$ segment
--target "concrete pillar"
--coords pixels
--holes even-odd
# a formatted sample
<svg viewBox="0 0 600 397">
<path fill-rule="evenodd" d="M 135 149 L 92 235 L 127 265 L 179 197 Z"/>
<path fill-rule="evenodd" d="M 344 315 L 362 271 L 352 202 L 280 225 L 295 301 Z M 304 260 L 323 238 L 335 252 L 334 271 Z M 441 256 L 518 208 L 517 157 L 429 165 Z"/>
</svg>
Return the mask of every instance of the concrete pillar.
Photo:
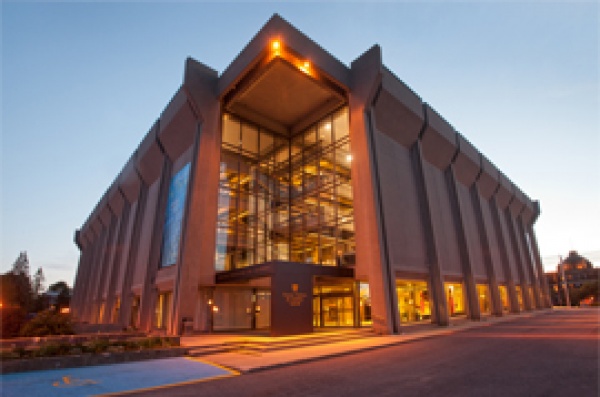
<svg viewBox="0 0 600 397">
<path fill-rule="evenodd" d="M 518 273 L 521 281 L 521 292 L 525 310 L 532 310 L 533 308 L 530 295 L 527 290 L 528 286 L 523 264 L 522 257 L 519 247 L 515 230 L 514 218 L 511 214 L 509 207 L 507 207 L 504 213 L 508 230 L 509 240 L 509 246 L 513 251 L 513 255 L 515 259 Z"/>
<path fill-rule="evenodd" d="M 502 304 L 499 292 L 499 286 L 496 275 L 491 256 L 490 244 L 495 243 L 490 241 L 490 238 L 486 230 L 483 218 L 481 203 L 482 198 L 479 193 L 476 185 L 472 185 L 470 191 L 471 196 L 474 206 L 478 230 L 481 242 L 484 262 L 487 270 L 489 283 L 491 303 L 491 314 L 497 316 L 503 316 L 503 311 Z M 477 177 L 477 181 L 481 178 L 482 173 L 480 172 Z"/>
<path fill-rule="evenodd" d="M 540 278 L 541 290 L 543 306 L 547 308 L 551 308 L 552 306 L 547 278 L 545 277 L 538 246 L 536 237 L 532 225 L 529 225 L 528 229 L 533 251 L 536 264 L 537 271 Z M 537 214 L 539 214 L 539 205 L 536 201 L 534 204 L 537 208 Z"/>
<path fill-rule="evenodd" d="M 219 101 L 216 95 L 217 72 L 189 58 L 186 63 L 183 88 L 165 110 L 161 116 L 161 129 L 158 136 L 171 158 L 187 156 L 191 147 L 190 173 L 181 230 L 178 258 L 176 266 L 171 315 L 169 328 L 172 334 L 179 334 L 183 331 L 182 326 L 184 319 L 198 325 L 194 318 L 198 315 L 199 287 L 214 284 L 215 269 L 214 264 L 216 240 L 216 230 L 220 167 L 221 113 Z"/>
<path fill-rule="evenodd" d="M 507 250 L 507 246 L 502 228 L 500 224 L 501 209 L 499 209 L 497 202 L 497 194 L 501 187 L 499 185 L 497 190 L 491 200 L 491 212 L 497 238 L 497 242 L 499 249 L 507 284 L 507 290 L 510 303 L 510 313 L 519 313 L 520 311 L 515 284 L 509 262 Z"/>
<path fill-rule="evenodd" d="M 139 246 L 141 229 L 144 215 L 148 192 L 148 187 L 143 181 L 132 162 L 127 173 L 123 175 L 121 182 L 121 187 L 127 200 L 132 204 L 136 202 L 133 228 L 130 236 L 128 256 L 126 260 L 122 286 L 120 295 L 121 297 L 121 307 L 119 319 L 119 323 L 125 327 L 130 325 L 132 302 L 133 295 L 131 289 L 137 258 Z"/>
<path fill-rule="evenodd" d="M 419 140 L 411 152 L 418 178 L 417 180 L 418 190 L 421 206 L 420 210 L 425 232 L 424 238 L 426 243 L 428 263 L 429 263 L 430 277 L 429 283 L 431 287 L 433 307 L 432 313 L 434 322 L 442 326 L 448 326 L 450 322 L 450 317 L 446 297 L 444 283 L 439 261 L 438 254 L 431 216 L 431 212 L 428 203 L 429 199 L 424 176 L 421 143 Z"/>
<path fill-rule="evenodd" d="M 534 268 L 533 259 L 523 225 L 522 217 L 520 215 L 515 221 L 517 235 L 519 239 L 523 252 L 525 270 L 528 274 L 531 281 L 533 296 L 532 308 L 542 308 L 542 305 L 540 297 L 540 292 L 539 279 L 537 276 L 537 272 Z"/>
<path fill-rule="evenodd" d="M 350 120 L 350 137 L 353 159 L 351 167 L 357 252 L 356 278 L 369 281 L 372 304 L 373 329 L 380 334 L 398 333 L 400 323 L 395 290 L 395 277 L 390 267 L 385 230 L 385 224 L 382 215 L 381 194 L 372 125 L 370 110 L 375 97 L 381 85 L 382 73 L 381 51 L 378 46 L 374 46 L 351 64 L 351 91 L 349 100 Z"/>
<path fill-rule="evenodd" d="M 150 249 L 141 297 L 140 308 L 140 329 L 147 332 L 151 330 L 153 325 L 153 315 L 158 291 L 155 286 L 156 275 L 159 268 L 165 209 L 168 195 L 171 170 L 171 161 L 163 152 L 162 169 L 160 177 L 159 195 L 154 216 L 153 229 L 151 244 L 147 249 Z"/>
<path fill-rule="evenodd" d="M 110 199 L 109 203 L 113 212 L 119 219 L 119 225 L 116 231 L 115 244 L 115 251 L 110 266 L 108 284 L 106 288 L 106 310 L 109 316 L 106 322 L 118 324 L 119 317 L 113 319 L 113 315 L 116 298 L 121 292 L 116 290 L 120 271 L 121 257 L 122 257 L 124 241 L 129 222 L 129 213 L 130 207 L 129 203 L 125 201 L 122 193 L 118 185 L 115 185 L 116 192 Z"/>
</svg>

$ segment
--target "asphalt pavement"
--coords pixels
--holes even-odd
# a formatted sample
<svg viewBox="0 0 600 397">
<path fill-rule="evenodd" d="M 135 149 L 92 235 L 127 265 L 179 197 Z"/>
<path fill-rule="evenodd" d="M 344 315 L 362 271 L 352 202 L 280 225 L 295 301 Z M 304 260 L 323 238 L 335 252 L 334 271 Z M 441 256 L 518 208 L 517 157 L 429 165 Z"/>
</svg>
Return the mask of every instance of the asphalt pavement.
<svg viewBox="0 0 600 397">
<path fill-rule="evenodd" d="M 420 338 L 404 343 L 327 358 L 319 358 L 308 362 L 272 368 L 208 382 L 130 394 L 136 396 L 347 396 L 462 396 L 556 396 L 599 397 L 599 332 L 600 312 L 597 308 L 583 309 L 575 308 L 570 310 L 552 310 L 526 315 L 513 316 L 511 321 L 492 322 L 487 326 L 466 327 L 439 337 Z M 290 350 L 289 355 L 299 354 Z M 240 361 L 244 355 L 238 354 Z"/>
</svg>

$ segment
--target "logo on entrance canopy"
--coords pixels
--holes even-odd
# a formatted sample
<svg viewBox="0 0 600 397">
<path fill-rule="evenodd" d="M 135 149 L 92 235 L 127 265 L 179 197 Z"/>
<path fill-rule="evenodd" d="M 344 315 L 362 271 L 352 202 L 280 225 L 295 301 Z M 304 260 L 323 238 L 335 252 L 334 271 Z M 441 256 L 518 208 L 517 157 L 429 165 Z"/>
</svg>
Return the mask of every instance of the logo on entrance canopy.
<svg viewBox="0 0 600 397">
<path fill-rule="evenodd" d="M 292 292 L 285 292 L 282 294 L 283 296 L 286 300 L 289 305 L 295 307 L 301 306 L 302 303 L 306 297 L 306 293 L 304 293 L 298 292 L 298 284 L 291 284 L 291 288 Z"/>
</svg>

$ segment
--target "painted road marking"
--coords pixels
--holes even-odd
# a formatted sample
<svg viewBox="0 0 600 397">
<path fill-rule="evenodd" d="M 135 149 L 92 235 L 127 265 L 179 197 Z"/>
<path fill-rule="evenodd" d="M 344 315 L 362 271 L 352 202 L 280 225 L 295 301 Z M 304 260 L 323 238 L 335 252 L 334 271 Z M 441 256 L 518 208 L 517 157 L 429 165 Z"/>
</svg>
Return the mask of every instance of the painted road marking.
<svg viewBox="0 0 600 397">
<path fill-rule="evenodd" d="M 198 360 L 192 360 L 184 358 L 170 358 L 120 364 L 38 371 L 0 375 L 1 395 L 5 397 L 20 397 L 24 396 L 33 397 L 73 397 L 97 395 L 109 395 L 136 391 L 158 389 L 181 384 L 187 384 L 200 382 L 238 375 L 239 373 L 220 366 Z"/>
</svg>

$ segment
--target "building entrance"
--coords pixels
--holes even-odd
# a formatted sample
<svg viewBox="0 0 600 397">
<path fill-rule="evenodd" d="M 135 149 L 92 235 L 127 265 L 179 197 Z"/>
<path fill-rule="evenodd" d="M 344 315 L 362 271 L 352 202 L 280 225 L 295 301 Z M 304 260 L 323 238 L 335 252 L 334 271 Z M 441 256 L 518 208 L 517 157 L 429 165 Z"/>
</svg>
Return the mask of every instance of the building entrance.
<svg viewBox="0 0 600 397">
<path fill-rule="evenodd" d="M 328 327 L 350 327 L 354 326 L 353 305 L 353 295 L 328 295 L 315 297 L 313 303 L 316 316 L 315 326 Z"/>
<path fill-rule="evenodd" d="M 361 283 L 357 283 L 352 280 L 335 280 L 331 279 L 323 280 L 317 277 L 313 291 L 313 327 L 352 327 L 367 326 L 372 324 L 371 315 L 371 308 L 368 284 Z"/>
</svg>

